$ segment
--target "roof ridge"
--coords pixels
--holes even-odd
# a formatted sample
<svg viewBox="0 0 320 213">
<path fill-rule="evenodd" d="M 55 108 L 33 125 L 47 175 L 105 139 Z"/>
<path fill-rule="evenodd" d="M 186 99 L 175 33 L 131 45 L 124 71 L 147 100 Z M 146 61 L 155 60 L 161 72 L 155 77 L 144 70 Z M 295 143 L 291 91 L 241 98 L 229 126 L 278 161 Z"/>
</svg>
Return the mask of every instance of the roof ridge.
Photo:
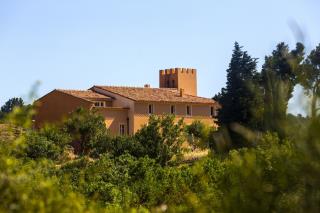
<svg viewBox="0 0 320 213">
<path fill-rule="evenodd" d="M 86 92 L 95 92 L 91 90 L 86 90 L 72 89 L 56 89 L 54 90 L 63 91 L 73 91 Z"/>
<path fill-rule="evenodd" d="M 93 87 L 106 87 L 121 88 L 140 88 L 153 89 L 157 89 L 155 88 L 148 87 L 138 86 L 119 86 L 115 85 L 117 86 L 109 85 L 93 85 Z"/>
<path fill-rule="evenodd" d="M 142 89 L 153 89 L 168 90 L 168 91 L 173 90 L 179 90 L 176 88 L 165 88 L 151 87 L 135 86 L 118 86 L 102 85 L 94 85 L 90 88 L 94 87 L 98 87 L 102 88 L 100 87 L 113 88 L 127 88 Z"/>
<path fill-rule="evenodd" d="M 73 94 L 72 94 L 65 92 L 69 90 L 63 90 L 55 89 L 55 90 L 65 94 L 68 95 L 73 96 L 71 97 L 75 97 L 81 99 L 85 101 L 91 102 L 93 102 L 82 97 L 79 97 Z"/>
</svg>

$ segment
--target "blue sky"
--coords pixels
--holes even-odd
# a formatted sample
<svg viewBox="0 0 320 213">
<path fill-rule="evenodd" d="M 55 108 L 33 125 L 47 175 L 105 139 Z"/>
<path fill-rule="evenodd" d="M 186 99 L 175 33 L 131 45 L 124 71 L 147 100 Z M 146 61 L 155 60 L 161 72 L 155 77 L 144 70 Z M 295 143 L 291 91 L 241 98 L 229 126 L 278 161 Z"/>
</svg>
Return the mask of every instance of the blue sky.
<svg viewBox="0 0 320 213">
<path fill-rule="evenodd" d="M 304 34 L 304 41 L 308 49 L 313 48 L 320 42 L 320 0 L 314 0 L 231 0 L 227 1 L 201 0 L 135 0 L 85 0 L 1 0 L 0 8 L 0 106 L 9 98 L 16 96 L 25 96 L 36 81 L 42 82 L 37 93 L 39 97 L 56 88 L 77 89 L 86 89 L 95 84 L 102 85 L 120 85 L 141 86 L 147 83 L 154 87 L 158 87 L 158 69 L 174 67 L 192 67 L 198 70 L 198 92 L 200 96 L 211 97 L 225 85 L 226 71 L 231 55 L 234 41 L 238 41 L 252 56 L 260 58 L 260 66 L 265 55 L 270 54 L 278 42 L 285 41 L 293 48 L 296 41 L 301 39 L 290 26 L 299 25 Z"/>
</svg>

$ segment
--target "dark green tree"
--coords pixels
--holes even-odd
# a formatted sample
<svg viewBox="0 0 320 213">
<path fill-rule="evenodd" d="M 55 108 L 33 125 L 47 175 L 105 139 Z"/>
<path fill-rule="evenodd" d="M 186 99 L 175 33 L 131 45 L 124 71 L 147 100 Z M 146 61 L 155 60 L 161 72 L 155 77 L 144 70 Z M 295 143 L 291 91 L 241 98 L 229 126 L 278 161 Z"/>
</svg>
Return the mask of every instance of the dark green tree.
<svg viewBox="0 0 320 213">
<path fill-rule="evenodd" d="M 261 86 L 264 88 L 264 129 L 278 132 L 280 136 L 284 136 L 285 132 L 279 132 L 280 127 L 284 126 L 286 121 L 287 109 L 289 100 L 292 96 L 293 91 L 298 79 L 297 77 L 301 71 L 301 63 L 304 58 L 304 47 L 301 43 L 297 43 L 294 50 L 290 51 L 288 45 L 282 42 L 278 44 L 276 48 L 271 55 L 265 57 L 265 62 L 263 66 L 261 74 L 262 76 Z"/>
<path fill-rule="evenodd" d="M 0 118 L 2 118 L 7 114 L 11 112 L 12 112 L 15 107 L 20 107 L 24 106 L 24 102 L 23 102 L 22 98 L 18 98 L 14 97 L 16 98 L 12 98 L 7 101 L 1 108 L 0 114 Z"/>
<path fill-rule="evenodd" d="M 313 119 L 317 116 L 318 99 L 320 95 L 320 44 L 313 50 L 312 50 L 306 59 L 303 64 L 303 71 L 300 73 L 299 78 L 299 83 L 303 86 L 306 93 L 311 99 L 310 110 L 310 114 Z"/>
<path fill-rule="evenodd" d="M 228 132 L 229 135 L 232 142 L 232 147 L 244 146 L 244 139 L 241 133 L 237 132 L 234 124 L 240 125 L 255 130 L 261 130 L 263 122 L 263 112 L 264 108 L 263 103 L 262 88 L 260 84 L 261 78 L 260 73 L 257 72 L 257 59 L 253 58 L 245 51 L 243 51 L 241 46 L 236 41 L 229 66 L 227 70 L 227 80 L 226 87 L 221 89 L 221 93 L 218 94 L 213 98 L 220 103 L 222 107 L 219 111 L 218 115 L 218 119 L 220 126 L 224 126 L 219 130 Z M 223 132 L 218 131 L 218 135 Z"/>
<path fill-rule="evenodd" d="M 261 88 L 259 84 L 260 76 L 256 69 L 257 65 L 257 59 L 253 58 L 245 51 L 243 51 L 241 46 L 236 41 L 234 47 L 234 48 L 230 64 L 227 70 L 227 80 L 226 87 L 222 89 L 220 93 L 214 97 L 222 106 L 218 114 L 218 118 L 220 125 L 225 125 L 228 129 L 231 123 L 236 123 L 254 129 L 261 129 L 263 110 L 263 102 Z M 235 135 L 235 142 L 239 136 Z"/>
<path fill-rule="evenodd" d="M 82 154 L 90 154 L 92 151 L 95 145 L 100 143 L 99 140 L 105 140 L 105 137 L 107 137 L 107 130 L 104 122 L 104 118 L 99 114 L 93 111 L 89 111 L 83 108 L 79 108 L 70 115 L 69 117 L 64 123 L 66 130 L 71 136 L 72 140 L 72 144 L 74 145 L 76 151 Z"/>
</svg>

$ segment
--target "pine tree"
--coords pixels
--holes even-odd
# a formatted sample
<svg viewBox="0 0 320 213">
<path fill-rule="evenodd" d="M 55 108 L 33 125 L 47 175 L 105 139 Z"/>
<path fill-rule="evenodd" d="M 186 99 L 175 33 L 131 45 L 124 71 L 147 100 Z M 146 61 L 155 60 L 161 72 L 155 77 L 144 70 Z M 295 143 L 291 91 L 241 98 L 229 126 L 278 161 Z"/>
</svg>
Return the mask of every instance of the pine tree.
<svg viewBox="0 0 320 213">
<path fill-rule="evenodd" d="M 4 117 L 7 114 L 11 112 L 12 112 L 15 107 L 20 107 L 24 106 L 24 103 L 22 99 L 20 98 L 13 98 L 9 99 L 1 108 L 0 113 L 0 119 Z"/>
</svg>

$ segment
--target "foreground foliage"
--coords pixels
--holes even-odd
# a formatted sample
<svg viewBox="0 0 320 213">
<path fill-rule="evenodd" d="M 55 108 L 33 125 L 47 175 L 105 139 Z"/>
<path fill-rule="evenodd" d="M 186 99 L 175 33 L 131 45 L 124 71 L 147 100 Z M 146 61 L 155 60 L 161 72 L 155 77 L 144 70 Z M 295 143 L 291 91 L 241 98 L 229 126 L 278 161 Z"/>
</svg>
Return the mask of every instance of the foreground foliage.
<svg viewBox="0 0 320 213">
<path fill-rule="evenodd" d="M 235 150 L 225 154 L 213 154 L 191 165 L 183 164 L 176 166 L 168 166 L 159 161 L 159 155 L 155 155 L 139 152 L 141 144 L 137 144 L 137 138 L 144 140 L 142 136 L 146 137 L 150 134 L 161 138 L 158 134 L 165 138 L 184 138 L 179 126 L 172 125 L 168 131 L 168 135 L 164 135 L 160 127 L 162 122 L 171 124 L 171 118 L 162 119 L 156 118 L 151 118 L 151 123 L 134 137 L 105 137 L 107 146 L 97 151 L 93 144 L 91 154 L 82 154 L 72 160 L 64 157 L 65 151 L 72 140 L 74 132 L 68 132 L 63 126 L 57 127 L 48 127 L 36 132 L 30 129 L 25 132 L 19 137 L 12 141 L 4 141 L 0 143 L 0 210 L 14 212 L 72 212 L 127 211 L 135 209 L 141 211 L 149 211 L 188 212 L 192 211 L 213 212 L 250 212 L 255 211 L 266 212 L 275 211 L 298 212 L 306 211 L 311 212 L 319 212 L 320 190 L 319 172 L 320 164 L 319 134 L 320 118 L 308 122 L 304 134 L 299 134 L 299 140 L 279 139 L 276 133 L 265 133 L 259 139 L 259 143 L 254 147 Z M 205 132 L 203 125 L 197 122 L 187 127 L 187 131 L 200 138 Z M 167 139 L 161 139 L 158 144 L 167 143 Z"/>
</svg>

